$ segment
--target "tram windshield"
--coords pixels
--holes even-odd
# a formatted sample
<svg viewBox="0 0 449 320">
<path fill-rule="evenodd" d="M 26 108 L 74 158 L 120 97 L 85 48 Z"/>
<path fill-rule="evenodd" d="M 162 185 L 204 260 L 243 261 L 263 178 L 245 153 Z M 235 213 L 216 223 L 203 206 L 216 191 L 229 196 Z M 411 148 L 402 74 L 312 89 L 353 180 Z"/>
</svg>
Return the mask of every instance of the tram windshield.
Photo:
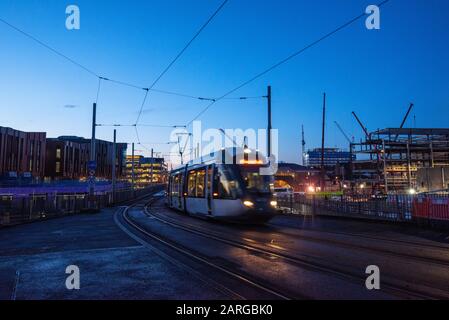
<svg viewBox="0 0 449 320">
<path fill-rule="evenodd" d="M 241 166 L 240 169 L 242 177 L 246 187 L 247 191 L 251 192 L 264 193 L 273 193 L 274 189 L 274 177 L 271 175 L 260 175 L 260 166 Z"/>
</svg>

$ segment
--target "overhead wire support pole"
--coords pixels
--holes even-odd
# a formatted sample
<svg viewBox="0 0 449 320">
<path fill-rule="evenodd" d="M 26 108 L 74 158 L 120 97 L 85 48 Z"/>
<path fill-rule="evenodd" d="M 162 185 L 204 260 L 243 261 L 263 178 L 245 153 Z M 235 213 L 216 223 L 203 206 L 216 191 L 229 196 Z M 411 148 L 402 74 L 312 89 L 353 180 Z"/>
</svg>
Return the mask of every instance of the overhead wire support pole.
<svg viewBox="0 0 449 320">
<path fill-rule="evenodd" d="M 91 147 L 91 151 L 90 160 L 95 162 L 96 160 L 96 117 L 96 113 L 97 105 L 95 102 L 93 105 L 92 125 Z"/>
<path fill-rule="evenodd" d="M 135 189 L 135 162 L 134 164 L 135 158 L 135 143 L 132 143 L 132 154 L 131 171 L 132 187 L 133 193 Z"/>
<path fill-rule="evenodd" d="M 271 136 L 272 130 L 272 93 L 271 86 L 268 86 L 267 91 L 267 98 L 268 118 L 268 124 L 267 128 L 268 130 L 267 149 L 267 154 L 268 158 L 270 158 L 272 154 L 272 149 L 271 151 L 272 145 Z"/>
<path fill-rule="evenodd" d="M 323 96 L 323 110 L 322 129 L 322 138 L 321 157 L 321 187 L 322 191 L 325 191 L 325 163 L 324 159 L 325 137 L 325 131 L 326 111 L 326 93 L 324 93 Z"/>
<path fill-rule="evenodd" d="M 116 164 L 117 152 L 116 147 L 117 149 L 116 138 L 116 133 L 117 133 L 116 129 L 114 129 L 113 134 L 113 139 L 112 166 L 112 202 L 115 203 L 116 197 Z"/>
</svg>

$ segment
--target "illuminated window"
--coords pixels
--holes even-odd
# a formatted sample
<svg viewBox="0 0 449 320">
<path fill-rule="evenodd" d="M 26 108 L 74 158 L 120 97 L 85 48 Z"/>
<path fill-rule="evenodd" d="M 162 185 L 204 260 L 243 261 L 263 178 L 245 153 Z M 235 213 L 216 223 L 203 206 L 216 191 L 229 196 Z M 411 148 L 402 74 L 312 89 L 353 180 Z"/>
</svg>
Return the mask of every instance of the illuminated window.
<svg viewBox="0 0 449 320">
<path fill-rule="evenodd" d="M 197 174 L 196 185 L 196 196 L 200 198 L 204 198 L 205 194 L 205 179 L 206 173 L 205 169 L 201 169 L 203 170 L 199 170 Z"/>
<path fill-rule="evenodd" d="M 188 174 L 188 196 L 191 197 L 196 197 L 196 171 L 190 171 Z"/>
</svg>

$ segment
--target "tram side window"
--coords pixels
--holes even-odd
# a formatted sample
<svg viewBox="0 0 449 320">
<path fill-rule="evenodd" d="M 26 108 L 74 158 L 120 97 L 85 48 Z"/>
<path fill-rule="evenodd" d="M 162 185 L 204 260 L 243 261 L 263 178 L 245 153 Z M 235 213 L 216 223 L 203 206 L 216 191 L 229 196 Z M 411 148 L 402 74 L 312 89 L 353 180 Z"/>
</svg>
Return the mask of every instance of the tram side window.
<svg viewBox="0 0 449 320">
<path fill-rule="evenodd" d="M 179 192 L 179 175 L 177 175 L 173 177 L 172 188 L 172 192 L 173 196 L 178 196 Z"/>
<path fill-rule="evenodd" d="M 196 197 L 196 171 L 190 171 L 188 174 L 188 189 L 187 194 L 188 192 L 188 197 Z"/>
<path fill-rule="evenodd" d="M 196 188 L 196 197 L 200 198 L 204 198 L 205 194 L 205 179 L 206 173 L 205 169 L 204 169 L 197 171 Z"/>
<path fill-rule="evenodd" d="M 184 176 L 185 175 L 181 174 L 177 177 L 179 178 L 178 181 L 178 196 L 179 196 L 183 195 L 184 191 L 183 187 L 184 181 Z"/>
</svg>

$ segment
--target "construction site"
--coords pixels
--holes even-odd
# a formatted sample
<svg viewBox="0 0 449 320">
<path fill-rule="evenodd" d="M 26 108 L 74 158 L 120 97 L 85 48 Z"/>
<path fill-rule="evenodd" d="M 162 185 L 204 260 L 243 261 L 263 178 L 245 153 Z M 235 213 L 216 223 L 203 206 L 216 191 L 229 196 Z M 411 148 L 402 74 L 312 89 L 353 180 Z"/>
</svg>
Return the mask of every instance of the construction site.
<svg viewBox="0 0 449 320">
<path fill-rule="evenodd" d="M 447 190 L 449 186 L 448 172 L 449 166 L 449 129 L 423 128 L 388 128 L 370 133 L 365 141 L 358 143 L 351 143 L 351 149 L 358 159 L 351 163 L 352 180 L 357 182 L 359 186 L 368 187 L 385 191 L 385 193 L 397 192 L 401 193 L 405 191 L 412 194 L 419 192 L 435 192 Z"/>
<path fill-rule="evenodd" d="M 449 182 L 447 178 L 449 173 L 449 129 L 435 128 L 403 128 L 414 106 L 411 103 L 399 128 L 392 128 L 380 129 L 370 133 L 355 113 L 352 113 L 365 134 L 365 140 L 358 143 L 350 142 L 350 149 L 356 160 L 350 162 L 351 179 L 360 188 L 369 190 L 382 191 L 386 194 L 391 193 L 407 193 L 411 194 L 427 192 L 446 192 L 449 188 Z"/>
<path fill-rule="evenodd" d="M 399 127 L 380 129 L 370 132 L 355 112 L 351 113 L 361 128 L 364 138 L 357 142 L 345 132 L 338 122 L 333 122 L 348 142 L 350 152 L 343 152 L 336 149 L 325 148 L 326 95 L 324 95 L 323 104 L 323 121 L 322 144 L 321 148 L 313 149 L 306 152 L 305 146 L 304 129 L 302 127 L 302 162 L 308 167 L 321 171 L 320 185 L 322 190 L 335 190 L 335 181 L 339 182 L 337 187 L 346 193 L 383 194 L 396 194 L 449 193 L 449 128 L 404 128 L 415 104 L 410 104 L 404 117 Z"/>
</svg>

